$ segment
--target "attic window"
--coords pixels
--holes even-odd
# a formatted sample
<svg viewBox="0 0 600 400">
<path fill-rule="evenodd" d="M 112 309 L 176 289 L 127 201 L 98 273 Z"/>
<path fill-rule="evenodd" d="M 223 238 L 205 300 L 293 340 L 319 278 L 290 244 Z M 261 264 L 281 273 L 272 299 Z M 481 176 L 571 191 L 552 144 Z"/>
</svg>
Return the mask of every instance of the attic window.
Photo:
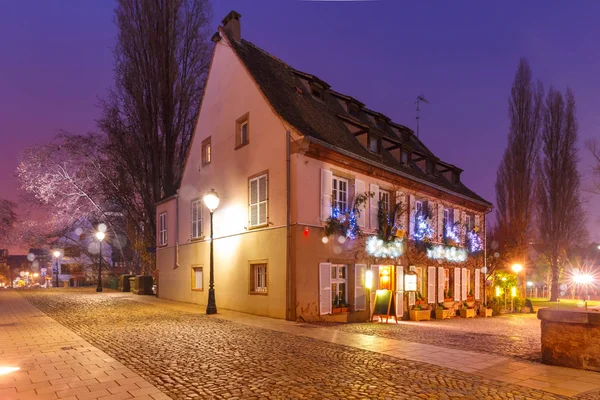
<svg viewBox="0 0 600 400">
<path fill-rule="evenodd" d="M 460 182 L 460 175 L 455 171 L 453 171 L 452 174 L 452 183 L 456 185 L 458 185 Z"/>
<path fill-rule="evenodd" d="M 312 96 L 320 100 L 323 100 L 323 90 L 322 86 L 313 83 L 312 85 L 311 83 L 311 92 Z"/>
<path fill-rule="evenodd" d="M 353 103 L 348 103 L 348 113 L 352 116 L 356 118 L 360 117 L 359 116 L 359 106 Z"/>
<path fill-rule="evenodd" d="M 426 165 L 427 170 L 427 174 L 433 175 L 435 171 L 435 165 L 433 161 L 434 160 L 427 160 Z"/>
<path fill-rule="evenodd" d="M 409 152 L 407 150 L 403 150 L 401 154 L 401 160 L 402 164 L 407 165 L 409 164 L 410 156 Z"/>
<path fill-rule="evenodd" d="M 377 124 L 380 130 L 386 130 L 387 128 L 387 122 L 383 119 L 379 118 L 377 121 Z"/>
<path fill-rule="evenodd" d="M 368 142 L 368 150 L 374 153 L 379 154 L 379 139 L 376 137 L 372 135 L 369 135 Z"/>
</svg>

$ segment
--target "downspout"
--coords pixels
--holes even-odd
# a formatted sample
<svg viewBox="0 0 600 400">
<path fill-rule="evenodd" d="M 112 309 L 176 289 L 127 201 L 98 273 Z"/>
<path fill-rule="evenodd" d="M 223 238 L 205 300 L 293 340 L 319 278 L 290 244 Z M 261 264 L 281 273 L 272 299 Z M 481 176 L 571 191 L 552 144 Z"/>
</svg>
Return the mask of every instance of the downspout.
<svg viewBox="0 0 600 400">
<path fill-rule="evenodd" d="M 292 269 L 291 244 L 292 244 L 291 221 L 291 174 L 290 151 L 290 131 L 288 128 L 286 131 L 286 232 L 287 236 L 286 241 L 286 281 L 287 285 L 286 296 L 286 306 L 287 310 L 286 315 L 286 320 L 295 320 L 295 309 L 294 304 L 291 304 L 295 296 L 292 295 L 293 287 L 292 276 L 293 278 Z"/>
<path fill-rule="evenodd" d="M 489 276 L 488 277 L 487 255 L 487 214 L 491 213 L 492 209 L 489 209 L 488 211 L 484 213 L 484 266 L 485 270 L 484 277 L 484 304 L 487 304 L 487 280 Z"/>
<path fill-rule="evenodd" d="M 176 199 L 175 197 L 176 205 L 176 224 L 175 241 L 176 239 L 175 246 L 175 267 L 179 269 L 179 204 L 178 189 L 176 192 Z"/>
</svg>

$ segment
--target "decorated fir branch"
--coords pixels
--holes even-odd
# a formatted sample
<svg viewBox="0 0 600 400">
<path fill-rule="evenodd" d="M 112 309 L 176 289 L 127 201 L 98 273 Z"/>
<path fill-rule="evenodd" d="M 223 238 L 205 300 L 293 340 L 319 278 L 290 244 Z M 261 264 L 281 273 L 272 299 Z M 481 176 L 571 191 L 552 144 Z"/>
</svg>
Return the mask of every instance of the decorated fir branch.
<svg viewBox="0 0 600 400">
<path fill-rule="evenodd" d="M 421 211 L 415 213 L 415 231 L 412 235 L 413 239 L 419 242 L 427 243 L 430 242 L 434 235 L 434 230 L 432 226 L 432 211 L 430 206 L 426 205 Z"/>
<path fill-rule="evenodd" d="M 326 220 L 324 228 L 325 237 L 337 235 L 350 239 L 355 239 L 363 235 L 357 220 L 361 213 L 361 209 L 366 204 L 368 199 L 374 195 L 372 192 L 365 192 L 356 195 L 351 208 L 347 210 L 341 210 L 332 200 L 332 215 Z"/>
</svg>

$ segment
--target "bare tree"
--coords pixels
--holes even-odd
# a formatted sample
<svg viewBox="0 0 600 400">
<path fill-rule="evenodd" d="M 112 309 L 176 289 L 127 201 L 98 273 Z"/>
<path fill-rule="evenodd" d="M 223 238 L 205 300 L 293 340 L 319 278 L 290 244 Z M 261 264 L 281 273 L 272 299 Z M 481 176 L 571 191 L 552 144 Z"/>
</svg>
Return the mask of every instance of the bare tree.
<svg viewBox="0 0 600 400">
<path fill-rule="evenodd" d="M 526 247 L 532 233 L 534 209 L 535 167 L 539 151 L 539 134 L 542 121 L 543 89 L 539 81 L 536 85 L 532 79 L 532 73 L 527 60 L 521 58 L 514 80 L 509 101 L 509 114 L 510 122 L 508 138 L 508 144 L 497 172 L 496 191 L 496 211 L 498 226 L 502 237 L 506 239 L 504 252 L 509 252 L 516 257 L 524 259 L 526 254 Z"/>
<path fill-rule="evenodd" d="M 17 206 L 14 202 L 4 199 L 0 199 L 0 248 L 2 248 L 2 244 L 12 241 L 13 237 L 12 232 L 17 220 L 16 208 Z"/>
<path fill-rule="evenodd" d="M 566 250 L 586 239 L 585 216 L 582 209 L 580 187 L 580 176 L 577 168 L 578 156 L 577 144 L 578 128 L 575 113 L 575 100 L 572 92 L 568 88 L 564 100 L 561 93 L 551 87 L 545 101 L 542 138 L 542 156 L 538 162 L 537 168 L 538 180 L 537 194 L 538 202 L 538 221 L 540 236 L 552 272 L 551 301 L 555 301 L 558 297 L 559 291 L 559 277 L 561 268 L 566 261 Z"/>
<path fill-rule="evenodd" d="M 108 154 L 115 173 L 110 181 L 117 184 L 111 188 L 112 199 L 128 217 L 139 241 L 138 250 L 154 247 L 156 227 L 155 216 L 155 203 L 162 198 L 175 194 L 179 185 L 202 96 L 212 48 L 209 38 L 210 6 L 208 0 L 119 0 L 115 13 L 118 32 L 118 42 L 114 52 L 115 62 L 115 87 L 102 104 L 103 114 L 99 122 L 100 129 L 107 134 L 109 145 Z"/>
</svg>

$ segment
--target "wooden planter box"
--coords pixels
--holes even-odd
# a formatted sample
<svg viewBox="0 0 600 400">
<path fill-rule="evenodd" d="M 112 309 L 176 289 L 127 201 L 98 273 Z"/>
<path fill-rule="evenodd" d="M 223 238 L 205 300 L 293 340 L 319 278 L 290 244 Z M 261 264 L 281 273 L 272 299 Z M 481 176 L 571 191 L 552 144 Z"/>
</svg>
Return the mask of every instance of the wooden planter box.
<svg viewBox="0 0 600 400">
<path fill-rule="evenodd" d="M 349 312 L 349 307 L 343 307 L 341 308 L 332 308 L 332 314 L 339 313 L 345 313 Z"/>
<path fill-rule="evenodd" d="M 493 313 L 493 310 L 492 309 L 488 309 L 486 308 L 482 310 L 484 311 L 483 315 L 485 317 L 492 317 Z"/>
<path fill-rule="evenodd" d="M 463 318 L 474 318 L 475 316 L 475 309 L 461 309 L 460 312 L 460 316 Z"/>
<path fill-rule="evenodd" d="M 453 315 L 453 310 L 447 309 L 449 310 L 443 309 L 436 309 L 435 312 L 435 318 L 438 319 L 450 319 Z"/>
<path fill-rule="evenodd" d="M 431 310 L 410 310 L 409 315 L 410 313 L 410 320 L 413 321 L 420 321 L 425 320 L 429 321 L 431 318 Z"/>
</svg>

